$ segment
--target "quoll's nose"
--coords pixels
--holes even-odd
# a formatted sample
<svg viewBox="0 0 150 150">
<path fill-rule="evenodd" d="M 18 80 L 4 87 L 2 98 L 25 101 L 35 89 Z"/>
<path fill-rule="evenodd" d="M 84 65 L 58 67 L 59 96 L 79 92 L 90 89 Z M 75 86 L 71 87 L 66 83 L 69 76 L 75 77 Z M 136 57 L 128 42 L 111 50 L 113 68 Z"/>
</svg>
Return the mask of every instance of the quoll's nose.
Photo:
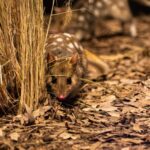
<svg viewBox="0 0 150 150">
<path fill-rule="evenodd" d="M 65 96 L 64 95 L 60 95 L 59 94 L 58 99 L 61 101 L 65 100 Z"/>
</svg>

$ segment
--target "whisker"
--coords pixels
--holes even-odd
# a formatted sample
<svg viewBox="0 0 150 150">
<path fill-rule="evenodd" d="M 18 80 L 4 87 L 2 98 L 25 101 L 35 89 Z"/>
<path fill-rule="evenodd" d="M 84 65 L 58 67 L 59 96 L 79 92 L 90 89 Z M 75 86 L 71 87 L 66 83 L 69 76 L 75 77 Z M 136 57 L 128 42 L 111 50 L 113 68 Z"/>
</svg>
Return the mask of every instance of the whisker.
<svg viewBox="0 0 150 150">
<path fill-rule="evenodd" d="M 60 65 L 61 64 L 70 60 L 68 59 L 71 57 L 62 57 L 58 59 L 57 58 L 57 65 L 56 63 L 52 65 L 49 66 L 49 68 Z M 53 60 L 53 61 L 46 63 L 49 64 L 50 64 L 56 61 L 56 60 Z"/>
<path fill-rule="evenodd" d="M 64 11 L 64 12 L 53 14 L 51 15 L 53 16 L 57 16 L 62 15 L 68 13 L 68 11 Z M 86 9 L 84 8 L 80 8 L 82 9 L 73 9 L 70 11 L 75 12 L 81 11 Z"/>
<path fill-rule="evenodd" d="M 91 79 L 82 78 L 78 78 L 81 80 L 88 83 L 99 84 L 101 84 L 99 82 L 90 80 Z"/>
</svg>

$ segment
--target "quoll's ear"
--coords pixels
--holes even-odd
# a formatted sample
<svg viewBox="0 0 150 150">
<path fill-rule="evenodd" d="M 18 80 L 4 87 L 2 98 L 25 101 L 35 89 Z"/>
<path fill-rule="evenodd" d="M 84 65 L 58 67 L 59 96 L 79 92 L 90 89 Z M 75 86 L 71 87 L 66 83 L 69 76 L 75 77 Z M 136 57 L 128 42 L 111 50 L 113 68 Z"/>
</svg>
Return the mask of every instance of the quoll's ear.
<svg viewBox="0 0 150 150">
<path fill-rule="evenodd" d="M 56 60 L 54 55 L 53 55 L 49 53 L 48 52 L 47 56 L 46 60 L 47 58 L 47 63 L 51 63 L 55 61 Z"/>
<path fill-rule="evenodd" d="M 70 61 L 73 65 L 77 64 L 79 57 L 79 55 L 77 53 L 75 54 L 71 57 Z"/>
</svg>

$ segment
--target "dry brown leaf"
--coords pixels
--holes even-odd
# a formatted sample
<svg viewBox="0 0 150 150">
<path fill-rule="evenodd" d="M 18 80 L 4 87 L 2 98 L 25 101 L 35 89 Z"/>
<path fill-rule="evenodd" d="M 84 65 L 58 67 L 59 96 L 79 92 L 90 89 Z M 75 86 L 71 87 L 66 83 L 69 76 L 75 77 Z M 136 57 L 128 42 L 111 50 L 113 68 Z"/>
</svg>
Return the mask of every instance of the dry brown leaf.
<svg viewBox="0 0 150 150">
<path fill-rule="evenodd" d="M 91 104 L 91 107 L 88 107 L 81 109 L 86 112 L 91 111 L 99 111 L 100 109 L 100 107 L 95 108 L 97 107 L 93 104 L 93 107 Z M 97 106 L 99 106 L 98 104 Z"/>
<path fill-rule="evenodd" d="M 141 132 L 143 130 L 138 123 L 135 123 L 133 126 L 133 130 L 137 132 Z"/>
<path fill-rule="evenodd" d="M 127 107 L 123 107 L 122 113 L 126 113 L 130 112 L 135 113 L 139 111 L 137 108 L 129 106 L 125 106 Z"/>
<path fill-rule="evenodd" d="M 128 78 L 123 78 L 119 81 L 122 83 L 127 84 L 131 84 L 132 85 L 134 83 L 138 82 L 140 80 L 127 79 Z"/>
<path fill-rule="evenodd" d="M 107 113 L 113 117 L 115 117 L 119 118 L 120 116 L 120 112 L 112 111 L 111 111 Z"/>
<path fill-rule="evenodd" d="M 120 150 L 130 150 L 130 147 L 125 147 Z"/>
<path fill-rule="evenodd" d="M 121 141 L 122 142 L 132 143 L 137 144 L 141 144 L 142 142 L 142 140 L 141 139 L 129 138 L 122 138 Z"/>
<path fill-rule="evenodd" d="M 100 146 L 100 142 L 95 142 L 97 143 L 92 144 L 90 147 L 91 150 L 97 150 L 99 147 Z"/>
<path fill-rule="evenodd" d="M 51 106 L 44 106 L 42 107 L 41 107 L 38 109 L 34 111 L 33 111 L 32 115 L 33 113 L 34 118 L 36 118 L 40 116 L 44 116 L 44 115 L 47 111 L 51 109 Z"/>
<path fill-rule="evenodd" d="M 30 116 L 32 116 L 32 108 L 30 107 L 26 104 L 24 104 L 25 106 L 26 113 Z"/>
<path fill-rule="evenodd" d="M 107 112 L 115 111 L 119 108 L 112 106 L 108 105 L 108 107 L 106 104 L 104 107 L 103 105 L 100 109 Z"/>
<path fill-rule="evenodd" d="M 86 133 L 90 133 L 91 131 L 87 128 L 83 128 L 83 126 L 80 130 L 81 132 Z"/>
<path fill-rule="evenodd" d="M 0 137 L 4 137 L 5 135 L 5 134 L 2 128 L 0 128 Z"/>
<path fill-rule="evenodd" d="M 88 119 L 93 122 L 100 123 L 101 121 L 102 120 L 91 116 L 89 116 Z"/>
<path fill-rule="evenodd" d="M 67 139 L 74 139 L 74 140 L 80 137 L 80 135 L 75 135 L 65 132 L 61 134 L 60 133 L 59 137 L 66 140 Z"/>
<path fill-rule="evenodd" d="M 9 135 L 11 139 L 11 140 L 15 141 L 19 141 L 18 140 L 20 136 L 20 134 L 16 132 L 14 132 Z"/>
</svg>

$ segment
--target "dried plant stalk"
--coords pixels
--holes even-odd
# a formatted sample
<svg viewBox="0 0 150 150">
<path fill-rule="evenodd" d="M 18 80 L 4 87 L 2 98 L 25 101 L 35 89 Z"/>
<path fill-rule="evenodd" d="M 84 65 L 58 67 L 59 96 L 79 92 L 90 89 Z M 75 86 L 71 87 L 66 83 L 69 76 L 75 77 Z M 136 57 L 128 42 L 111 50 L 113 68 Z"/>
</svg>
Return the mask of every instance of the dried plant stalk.
<svg viewBox="0 0 150 150">
<path fill-rule="evenodd" d="M 41 0 L 25 0 L 27 1 L 18 0 L 19 5 L 20 23 L 19 30 L 20 28 L 20 44 L 19 48 L 21 57 L 21 94 L 19 112 L 23 112 L 23 109 L 26 105 L 32 110 L 37 108 L 39 98 L 42 93 L 44 86 L 44 41 L 43 20 L 43 1 Z"/>
<path fill-rule="evenodd" d="M 45 71 L 44 62 L 44 44 L 45 38 L 43 28 L 43 0 L 24 0 L 26 1 L 18 0 L 1 0 L 0 3 L 0 60 L 0 64 L 2 67 L 2 71 L 1 75 L 2 79 L 2 83 L 0 85 L 0 106 L 8 105 L 9 99 L 12 104 L 12 100 L 16 98 L 16 93 L 19 100 L 19 112 L 23 112 L 26 105 L 32 110 L 37 108 L 39 98 L 42 94 L 44 87 L 44 69 Z"/>
<path fill-rule="evenodd" d="M 73 13 L 71 7 L 70 8 L 71 4 L 71 1 L 69 0 L 66 4 L 66 10 L 65 15 L 63 21 L 64 19 L 63 25 L 63 29 L 64 29 L 70 24 L 72 17 Z"/>
<path fill-rule="evenodd" d="M 14 37 L 15 31 L 13 28 L 14 24 L 13 13 L 13 1 L 11 0 L 1 0 L 0 3 L 0 45 L 0 56 L 1 74 L 0 93 L 0 108 L 7 107 L 8 105 L 8 103 L 13 103 L 14 95 L 14 93 L 8 92 L 8 87 L 12 87 L 12 91 L 14 90 L 14 84 L 12 85 L 17 78 L 17 84 L 15 87 L 16 88 L 18 89 L 20 85 L 19 83 L 20 81 L 20 66 L 16 57 L 16 53 L 17 51 L 14 45 Z"/>
</svg>

